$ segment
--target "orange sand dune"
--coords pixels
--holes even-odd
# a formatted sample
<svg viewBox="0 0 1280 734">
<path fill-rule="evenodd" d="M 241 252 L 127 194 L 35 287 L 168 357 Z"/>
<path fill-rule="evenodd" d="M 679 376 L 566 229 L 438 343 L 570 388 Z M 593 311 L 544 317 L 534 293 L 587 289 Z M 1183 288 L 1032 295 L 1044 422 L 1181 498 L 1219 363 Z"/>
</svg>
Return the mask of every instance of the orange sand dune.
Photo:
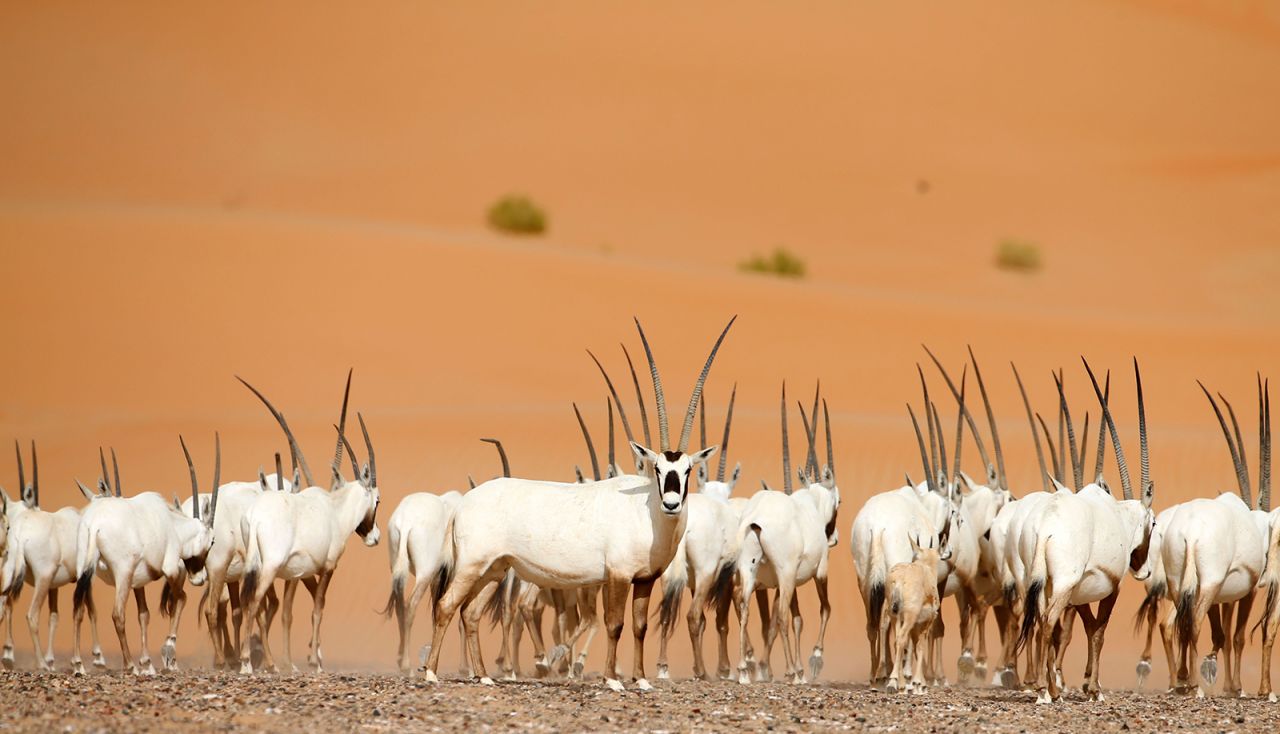
<svg viewBox="0 0 1280 734">
<path fill-rule="evenodd" d="M 232 376 L 250 378 L 287 411 L 315 466 L 327 455 L 345 369 L 355 367 L 353 399 L 377 440 L 385 518 L 408 491 L 443 491 L 498 471 L 484 435 L 504 438 L 518 474 L 561 479 L 587 460 L 568 403 L 578 401 L 603 442 L 603 385 L 583 350 L 591 347 L 621 379 L 620 339 L 634 345 L 632 314 L 647 324 L 677 413 L 714 335 L 732 313 L 740 315 L 707 387 L 715 429 L 734 380 L 740 387 L 731 458 L 745 463 L 744 492 L 780 479 L 776 405 L 782 379 L 803 397 L 819 377 L 833 409 L 845 531 L 864 498 L 921 471 L 903 404 L 919 395 L 914 369 L 924 341 L 957 368 L 970 342 L 984 365 L 1018 493 L 1040 487 L 1026 424 L 1006 362 L 1016 360 L 1041 411 L 1054 409 L 1049 369 L 1064 365 L 1076 412 L 1098 416 L 1077 357 L 1116 370 L 1119 428 L 1137 454 L 1130 355 L 1143 360 L 1160 505 L 1232 488 L 1230 467 L 1195 377 L 1228 392 L 1253 429 L 1253 370 L 1271 371 L 1277 357 L 1280 192 L 1280 20 L 1263 4 L 1082 3 L 1045 9 L 1012 2 L 991 6 L 809 4 L 803 12 L 760 2 L 713 6 L 477 3 L 353 13 L 288 7 L 106 13 L 92 6 L 13 6 L 0 11 L 0 84 L 9 103 L 0 123 L 0 243 L 4 256 L 0 434 L 39 440 L 46 506 L 80 501 L 70 479 L 94 477 L 98 444 L 116 446 L 129 490 L 186 491 L 177 432 L 192 440 L 206 482 L 212 430 L 224 436 L 224 476 L 247 478 L 282 445 L 269 417 Z M 334 583 L 326 624 L 326 656 L 336 667 L 390 667 L 395 630 L 373 614 L 387 590 L 386 551 L 352 544 Z M 833 552 L 834 620 L 829 632 L 827 676 L 865 676 L 866 641 L 846 544 Z M 484 208 L 508 191 L 525 191 L 549 208 L 551 232 L 533 239 L 500 236 L 483 228 Z M 812 273 L 789 283 L 735 272 L 737 261 L 781 244 L 803 256 Z M 1029 276 L 994 268 L 995 243 L 1008 236 L 1039 242 L 1046 267 Z M 1126 627 L 1140 591 L 1129 583 L 1106 654 L 1125 671 L 1135 651 Z M 180 647 L 204 665 L 208 645 L 188 614 Z M 805 590 L 808 641 L 814 636 L 813 592 Z M 688 669 L 684 642 L 673 646 L 677 674 Z M 0 466 L 12 494 L 12 459 Z"/>
</svg>

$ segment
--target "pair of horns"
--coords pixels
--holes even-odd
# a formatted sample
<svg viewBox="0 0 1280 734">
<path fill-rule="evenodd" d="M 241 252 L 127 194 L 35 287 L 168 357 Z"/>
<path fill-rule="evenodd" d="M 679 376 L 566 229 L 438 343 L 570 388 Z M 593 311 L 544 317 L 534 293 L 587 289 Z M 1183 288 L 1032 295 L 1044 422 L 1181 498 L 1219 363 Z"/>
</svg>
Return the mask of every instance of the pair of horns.
<svg viewBox="0 0 1280 734">
<path fill-rule="evenodd" d="M 510 467 L 507 455 L 501 441 L 495 438 L 481 438 L 480 440 L 484 442 L 489 443 L 495 446 L 499 454 L 502 466 L 503 473 L 503 477 L 507 478 L 511 477 Z M 474 482 L 470 485 L 474 488 Z"/>
<path fill-rule="evenodd" d="M 99 448 L 101 471 L 102 477 L 100 481 L 100 486 L 105 487 L 106 495 L 109 496 L 113 493 L 113 484 L 107 471 L 104 453 L 101 446 Z M 110 451 L 112 458 L 112 465 L 114 477 L 114 496 L 118 497 L 122 496 L 123 489 L 119 471 L 117 457 L 114 447 L 110 447 Z"/>
<path fill-rule="evenodd" d="M 920 380 L 924 402 L 924 413 L 929 435 L 929 451 L 923 456 L 927 487 L 932 491 L 945 492 L 959 475 L 964 416 L 967 412 L 964 401 L 967 379 L 967 364 L 964 371 L 960 388 L 956 390 L 948 377 L 947 382 L 952 388 L 959 407 L 957 418 L 955 453 L 955 464 L 951 474 L 948 474 L 945 434 L 939 413 L 934 402 L 930 399 L 926 380 L 921 366 L 917 364 L 917 370 Z M 912 419 L 918 433 L 918 439 L 922 450 L 924 445 L 923 434 L 919 432 L 918 422 L 911 411 Z"/>
<path fill-rule="evenodd" d="M 1087 360 L 1081 357 L 1102 410 L 1106 430 L 1111 436 L 1113 448 L 1120 473 L 1123 492 L 1126 500 L 1134 499 L 1130 476 L 1117 430 L 1108 404 L 1109 400 L 1105 397 Z M 1149 449 L 1146 427 L 1144 398 L 1138 361 L 1134 358 L 1134 364 L 1139 418 L 1141 483 L 1142 501 L 1149 506 L 1153 495 L 1153 484 L 1150 477 Z"/>
<path fill-rule="evenodd" d="M 215 466 L 210 504 L 208 516 L 203 519 L 206 526 L 212 527 L 216 512 L 216 507 L 220 489 L 220 435 L 215 431 Z M 179 435 L 180 442 L 189 471 L 192 491 L 192 510 L 194 519 L 201 520 L 201 516 L 197 475 L 192 459 L 183 437 Z M 277 453 L 277 473 L 279 470 L 279 457 Z"/>
<path fill-rule="evenodd" d="M 25 494 L 27 490 L 31 489 L 31 502 L 33 507 L 39 507 L 38 460 L 34 438 L 31 443 L 32 477 L 32 485 L 27 485 L 23 457 L 19 442 L 15 438 L 15 450 L 17 457 L 17 464 L 19 479 L 19 494 Z"/>
<path fill-rule="evenodd" d="M 815 390 L 811 421 L 802 404 L 797 401 L 807 439 L 806 465 L 798 474 L 802 481 L 815 482 L 819 476 L 816 443 L 818 408 L 820 403 L 824 414 L 827 465 L 833 477 L 835 472 L 833 448 L 831 440 L 829 412 L 825 399 L 820 399 L 820 381 Z M 784 491 L 787 495 L 793 491 L 789 445 L 789 437 L 787 413 L 786 386 L 783 380 L 781 391 L 780 409 Z M 721 465 L 721 476 L 723 476 L 724 460 L 722 456 Z M 726 427 L 726 442 L 728 432 Z"/>
<path fill-rule="evenodd" d="M 960 407 L 960 415 L 967 424 L 988 477 L 994 477 L 997 484 L 1005 483 L 988 453 L 972 413 L 961 402 Z M 942 375 L 954 398 L 960 403 L 961 393 L 940 361 L 926 345 L 922 346 Z M 997 451 L 1001 457 L 1002 466 L 1002 456 L 993 413 L 990 407 L 984 385 L 979 372 L 978 377 L 990 426 Z M 958 476 L 959 462 L 957 458 L 956 467 L 956 475 Z M 975 358 L 974 365 L 976 371 L 977 365 Z M 967 362 L 964 370 L 967 372 Z M 957 441 L 957 455 L 959 445 Z M 971 359 L 973 354 L 970 348 Z"/>
<path fill-rule="evenodd" d="M 350 458 L 354 480 L 359 481 L 361 476 L 355 451 L 345 436 L 345 426 L 353 369 L 349 369 L 344 394 L 339 423 L 337 427 L 338 437 L 335 448 L 335 457 L 331 466 L 331 471 L 336 483 L 341 483 L 342 477 L 340 467 L 344 448 Z M 375 455 L 371 440 L 361 413 L 357 411 L 357 415 L 365 445 L 368 459 L 369 479 L 369 486 L 374 487 L 378 486 Z"/>
<path fill-rule="evenodd" d="M 1232 404 L 1219 392 L 1218 397 L 1227 408 L 1234 432 L 1234 441 L 1231 433 L 1228 429 L 1222 412 L 1213 396 L 1201 382 L 1196 381 L 1213 408 L 1228 447 L 1236 474 L 1238 486 L 1241 498 L 1248 507 L 1253 507 L 1248 465 L 1242 434 Z M 1260 454 L 1259 461 L 1259 487 L 1258 508 L 1269 511 L 1270 499 L 1270 429 L 1269 400 L 1269 379 L 1265 385 L 1258 374 L 1259 426 Z"/>
<path fill-rule="evenodd" d="M 717 339 L 695 384 L 689 403 L 682 428 L 677 451 L 683 453 L 687 450 L 695 415 L 707 377 L 719 348 L 736 319 L 736 314 L 728 322 Z M 642 327 L 637 317 L 635 321 L 649 364 L 658 413 L 661 451 L 671 450 L 666 402 L 660 376 L 652 351 Z"/>
</svg>

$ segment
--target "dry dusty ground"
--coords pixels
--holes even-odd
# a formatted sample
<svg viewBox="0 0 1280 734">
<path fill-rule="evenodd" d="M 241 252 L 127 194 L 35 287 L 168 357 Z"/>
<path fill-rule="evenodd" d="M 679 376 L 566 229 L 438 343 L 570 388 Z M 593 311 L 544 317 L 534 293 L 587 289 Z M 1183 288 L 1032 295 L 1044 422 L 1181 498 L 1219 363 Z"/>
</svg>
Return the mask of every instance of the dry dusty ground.
<svg viewBox="0 0 1280 734">
<path fill-rule="evenodd" d="M 623 730 L 627 731 L 738 730 L 1013 731 L 1276 731 L 1280 724 L 1280 706 L 1259 700 L 1214 698 L 1202 701 L 1153 693 L 1111 692 L 1104 703 L 1085 702 L 1077 693 L 1059 707 L 1036 706 L 1030 695 L 994 689 L 939 688 L 922 697 L 890 695 L 845 682 L 799 687 L 777 684 L 741 686 L 734 683 L 685 681 L 659 684 L 655 692 L 612 694 L 597 680 L 581 683 L 502 683 L 492 688 L 450 681 L 437 686 L 386 674 L 330 674 L 242 678 L 237 675 L 196 672 L 140 679 L 115 673 L 76 679 L 62 674 L 0 673 L 0 729 L 26 731 L 162 731 L 202 729 L 306 732 L 368 730 L 457 730 L 498 729 L 560 731 Z"/>
</svg>

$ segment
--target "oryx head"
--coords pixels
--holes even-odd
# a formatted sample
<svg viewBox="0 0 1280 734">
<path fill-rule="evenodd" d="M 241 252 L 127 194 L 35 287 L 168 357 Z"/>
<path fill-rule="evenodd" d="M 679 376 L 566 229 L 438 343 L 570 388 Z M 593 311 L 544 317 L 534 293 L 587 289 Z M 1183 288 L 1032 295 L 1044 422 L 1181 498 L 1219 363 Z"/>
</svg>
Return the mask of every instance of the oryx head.
<svg viewBox="0 0 1280 734">
<path fill-rule="evenodd" d="M 351 487 L 359 493 L 360 500 L 357 504 L 361 516 L 355 530 L 367 547 L 376 546 L 380 540 L 380 531 L 376 523 L 376 515 L 380 500 L 380 492 L 377 479 L 375 452 L 362 414 L 358 412 L 357 415 L 366 447 L 368 461 L 359 466 L 354 450 L 346 439 L 342 432 L 342 425 L 339 426 L 339 447 L 335 455 L 333 491 L 343 486 Z M 344 482 L 338 466 L 343 448 L 349 454 L 353 473 L 356 478 L 353 482 Z M 345 397 L 343 416 L 345 420 Z"/>
<path fill-rule="evenodd" d="M 197 475 L 191 456 L 181 435 L 180 442 L 189 471 L 192 491 L 191 516 L 185 515 L 180 509 L 175 511 L 175 524 L 179 538 L 179 554 L 194 586 L 202 585 L 206 578 L 205 561 L 214 541 L 213 529 L 220 486 L 220 436 L 215 431 L 215 468 L 211 495 L 206 503 L 199 494 Z"/>
<path fill-rule="evenodd" d="M 670 446 L 666 403 L 660 377 L 649 343 L 637 318 L 636 323 L 650 367 L 659 419 L 660 450 L 656 452 L 632 440 L 629 442 L 640 470 L 652 476 L 661 511 L 670 516 L 679 515 L 683 510 L 688 491 L 690 477 L 695 468 L 714 455 L 718 447 L 712 446 L 692 454 L 686 453 L 695 416 L 705 382 L 719 347 L 736 318 L 736 315 L 726 326 L 713 346 L 693 390 L 677 449 L 672 450 Z"/>
<path fill-rule="evenodd" d="M 837 546 L 839 537 L 837 526 L 838 514 L 841 499 L 835 476 L 834 455 L 830 425 L 829 410 L 825 399 L 821 399 L 821 407 L 824 415 L 827 464 L 819 471 L 816 444 L 818 410 L 820 398 L 819 390 L 816 388 L 812 410 L 812 422 L 802 406 L 798 404 L 808 443 L 806 465 L 798 472 L 802 482 L 807 485 L 805 489 L 816 497 L 819 511 L 825 512 L 827 519 L 824 530 L 829 547 Z M 784 457 L 785 463 L 789 463 L 789 457 Z M 785 408 L 782 416 L 785 422 Z"/>
</svg>

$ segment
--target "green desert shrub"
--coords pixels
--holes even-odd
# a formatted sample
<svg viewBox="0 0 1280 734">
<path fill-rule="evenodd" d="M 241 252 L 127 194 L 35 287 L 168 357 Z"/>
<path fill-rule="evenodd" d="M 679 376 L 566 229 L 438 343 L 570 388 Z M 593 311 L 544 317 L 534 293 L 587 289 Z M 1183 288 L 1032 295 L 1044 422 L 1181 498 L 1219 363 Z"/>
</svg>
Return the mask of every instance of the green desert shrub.
<svg viewBox="0 0 1280 734">
<path fill-rule="evenodd" d="M 996 255 L 997 266 L 1003 269 L 1027 272 L 1033 272 L 1039 270 L 1042 265 L 1041 251 L 1038 245 L 1030 241 L 1011 239 L 1006 239 L 998 243 Z"/>
<path fill-rule="evenodd" d="M 739 270 L 746 272 L 767 274 L 787 278 L 803 278 L 806 272 L 806 265 L 798 256 L 779 246 L 768 256 L 755 255 L 739 263 Z"/>
<path fill-rule="evenodd" d="M 547 218 L 544 210 L 525 195 L 509 195 L 501 198 L 489 208 L 487 216 L 488 223 L 497 230 L 515 234 L 542 234 L 547 228 Z"/>
</svg>

